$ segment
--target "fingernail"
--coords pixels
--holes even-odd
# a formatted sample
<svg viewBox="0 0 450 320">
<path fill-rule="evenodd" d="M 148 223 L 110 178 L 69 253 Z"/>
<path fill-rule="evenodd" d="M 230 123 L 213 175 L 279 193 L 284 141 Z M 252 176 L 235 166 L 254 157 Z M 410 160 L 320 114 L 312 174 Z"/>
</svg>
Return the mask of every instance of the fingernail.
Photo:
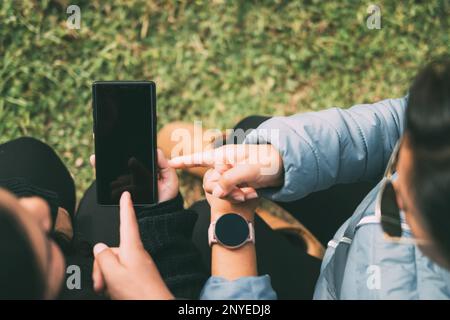
<svg viewBox="0 0 450 320">
<path fill-rule="evenodd" d="M 218 198 L 223 197 L 224 193 L 223 189 L 219 186 L 221 185 L 216 185 L 213 190 L 213 193 L 212 191 L 213 196 L 218 197 Z"/>
<path fill-rule="evenodd" d="M 249 200 L 258 198 L 258 194 L 256 192 L 252 192 L 246 195 L 246 199 Z"/>
<path fill-rule="evenodd" d="M 243 194 L 239 194 L 234 197 L 235 199 L 236 200 L 242 202 L 246 201 L 245 200 L 245 196 Z"/>
<path fill-rule="evenodd" d="M 122 197 L 123 201 L 129 201 L 131 196 L 129 192 L 128 191 L 124 191 L 122 194 Z"/>
<path fill-rule="evenodd" d="M 103 243 L 99 243 L 95 245 L 93 250 L 94 256 L 96 256 L 104 250 L 108 248 L 109 247 L 105 244 Z"/>
</svg>

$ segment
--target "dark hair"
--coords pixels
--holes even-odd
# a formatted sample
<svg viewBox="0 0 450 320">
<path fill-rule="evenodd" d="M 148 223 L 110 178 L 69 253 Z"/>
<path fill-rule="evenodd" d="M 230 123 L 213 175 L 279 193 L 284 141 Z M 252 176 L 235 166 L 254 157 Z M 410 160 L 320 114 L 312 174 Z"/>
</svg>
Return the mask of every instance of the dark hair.
<svg viewBox="0 0 450 320">
<path fill-rule="evenodd" d="M 0 299 L 40 299 L 44 298 L 45 287 L 43 275 L 42 271 L 37 262 L 37 256 L 33 249 L 29 238 L 22 225 L 14 215 L 5 208 L 0 207 Z"/>
<path fill-rule="evenodd" d="M 450 59 L 445 57 L 428 64 L 417 76 L 410 90 L 406 112 L 406 131 L 410 144 L 413 157 L 413 167 L 410 181 L 417 207 L 431 235 L 444 258 L 450 263 Z"/>
</svg>

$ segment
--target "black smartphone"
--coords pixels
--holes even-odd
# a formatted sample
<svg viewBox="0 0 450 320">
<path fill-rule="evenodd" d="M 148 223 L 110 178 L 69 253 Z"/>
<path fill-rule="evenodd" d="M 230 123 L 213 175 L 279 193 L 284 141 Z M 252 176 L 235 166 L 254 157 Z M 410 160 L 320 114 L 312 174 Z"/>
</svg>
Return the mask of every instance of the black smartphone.
<svg viewBox="0 0 450 320">
<path fill-rule="evenodd" d="M 125 191 L 130 191 L 134 205 L 149 205 L 157 202 L 157 170 L 156 137 L 156 86 L 154 82 L 148 81 L 97 81 L 92 84 L 93 98 L 94 139 L 95 140 L 97 200 L 100 205 L 119 205 L 121 194 Z"/>
</svg>

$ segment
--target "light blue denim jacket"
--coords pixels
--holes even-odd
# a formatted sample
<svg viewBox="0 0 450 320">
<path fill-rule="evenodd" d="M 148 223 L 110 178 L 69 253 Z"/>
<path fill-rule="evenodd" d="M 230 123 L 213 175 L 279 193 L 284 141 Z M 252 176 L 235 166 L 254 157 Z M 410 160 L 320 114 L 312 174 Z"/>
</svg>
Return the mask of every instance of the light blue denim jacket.
<svg viewBox="0 0 450 320">
<path fill-rule="evenodd" d="M 371 179 L 381 176 L 396 143 L 404 130 L 404 117 L 407 98 L 384 100 L 374 104 L 357 105 L 349 109 L 334 108 L 317 112 L 304 113 L 286 117 L 274 117 L 264 122 L 246 138 L 246 143 L 265 142 L 271 143 L 280 153 L 283 159 L 285 174 L 284 184 L 281 188 L 259 190 L 260 195 L 276 201 L 292 201 L 339 183 L 349 183 Z M 321 271 L 314 294 L 314 299 L 450 299 L 450 273 L 436 265 L 426 257 L 414 245 L 396 244 L 390 243 L 384 240 L 378 217 L 374 214 L 374 205 L 379 186 L 376 186 L 366 197 L 329 243 L 322 264 Z M 205 283 L 200 299 L 276 299 L 276 294 L 272 288 L 269 275 L 257 277 L 247 277 L 233 281 L 212 277 Z M 408 236 L 408 227 L 405 225 L 405 235 Z M 277 130 L 279 136 L 273 134 L 272 129 Z"/>
</svg>

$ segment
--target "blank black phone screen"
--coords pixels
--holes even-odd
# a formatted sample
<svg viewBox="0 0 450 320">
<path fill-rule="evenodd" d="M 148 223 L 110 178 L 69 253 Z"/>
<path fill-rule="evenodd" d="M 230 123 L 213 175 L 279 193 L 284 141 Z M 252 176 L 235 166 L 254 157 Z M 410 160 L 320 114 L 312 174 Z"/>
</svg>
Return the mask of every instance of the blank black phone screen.
<svg viewBox="0 0 450 320">
<path fill-rule="evenodd" d="M 95 82 L 93 87 L 94 123 L 96 163 L 97 193 L 98 203 L 102 205 L 118 205 L 121 194 L 125 191 L 129 191 L 135 205 L 154 204 L 157 199 L 156 176 L 156 133 L 155 129 L 156 117 L 156 109 L 155 84 L 151 82 Z"/>
</svg>

